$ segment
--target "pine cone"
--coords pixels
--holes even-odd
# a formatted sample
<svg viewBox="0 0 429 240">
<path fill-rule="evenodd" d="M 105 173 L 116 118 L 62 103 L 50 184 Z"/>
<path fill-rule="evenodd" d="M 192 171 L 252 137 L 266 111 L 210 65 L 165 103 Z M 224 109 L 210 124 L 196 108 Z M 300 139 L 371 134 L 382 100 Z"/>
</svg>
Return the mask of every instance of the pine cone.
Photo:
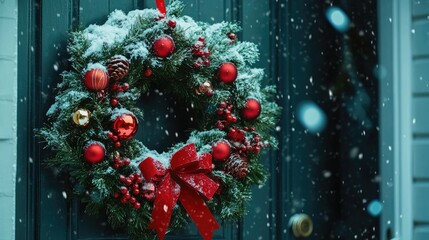
<svg viewBox="0 0 429 240">
<path fill-rule="evenodd" d="M 246 159 L 242 157 L 238 154 L 232 154 L 225 162 L 224 167 L 224 171 L 229 174 L 235 177 L 236 178 L 241 179 L 247 176 L 248 172 L 249 172 L 248 168 L 248 164 Z"/>
<path fill-rule="evenodd" d="M 121 55 L 117 55 L 112 58 L 108 64 L 108 71 L 110 78 L 116 81 L 118 81 L 122 79 L 128 74 L 129 68 L 129 63 L 128 59 Z"/>
</svg>

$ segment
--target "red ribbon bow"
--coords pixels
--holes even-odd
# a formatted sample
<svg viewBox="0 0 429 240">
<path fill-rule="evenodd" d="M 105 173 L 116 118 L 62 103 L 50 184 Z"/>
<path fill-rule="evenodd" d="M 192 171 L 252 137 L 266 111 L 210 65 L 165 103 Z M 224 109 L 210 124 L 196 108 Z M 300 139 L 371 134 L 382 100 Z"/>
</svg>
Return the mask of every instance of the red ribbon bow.
<svg viewBox="0 0 429 240">
<path fill-rule="evenodd" d="M 210 200 L 218 189 L 218 184 L 205 174 L 211 172 L 212 166 L 212 158 L 210 153 L 203 154 L 198 158 L 197 152 L 194 144 L 188 144 L 172 155 L 170 162 L 170 169 L 167 170 L 164 177 L 157 187 L 156 195 L 152 212 L 152 221 L 148 228 L 156 230 L 160 239 L 163 240 L 169 225 L 173 208 L 179 200 L 184 208 L 196 225 L 204 240 L 211 240 L 215 229 L 219 229 L 219 225 L 207 206 L 202 197 Z M 138 165 L 146 181 L 159 179 L 159 175 L 164 173 L 159 171 L 153 158 L 148 157 Z"/>
</svg>

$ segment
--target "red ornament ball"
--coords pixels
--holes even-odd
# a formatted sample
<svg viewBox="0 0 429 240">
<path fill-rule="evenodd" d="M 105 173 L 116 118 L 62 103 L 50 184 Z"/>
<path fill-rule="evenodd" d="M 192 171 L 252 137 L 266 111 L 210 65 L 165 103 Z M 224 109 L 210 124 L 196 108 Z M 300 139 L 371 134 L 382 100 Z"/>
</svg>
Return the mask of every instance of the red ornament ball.
<svg viewBox="0 0 429 240">
<path fill-rule="evenodd" d="M 152 48 L 152 49 L 156 56 L 163 58 L 165 58 L 169 56 L 174 52 L 175 46 L 173 39 L 169 36 L 164 36 L 154 41 Z"/>
<path fill-rule="evenodd" d="M 234 64 L 230 62 L 226 62 L 226 63 L 221 64 L 218 70 L 218 79 L 222 82 L 226 83 L 227 84 L 234 82 L 236 79 L 238 74 L 237 69 L 237 68 Z"/>
<path fill-rule="evenodd" d="M 222 140 L 212 145 L 212 154 L 213 158 L 217 160 L 222 161 L 226 160 L 230 155 L 231 151 L 231 148 L 228 142 Z"/>
<path fill-rule="evenodd" d="M 138 122 L 136 118 L 133 114 L 129 113 L 124 113 L 117 117 L 116 118 L 113 123 L 112 128 L 113 132 L 117 135 L 119 139 L 124 140 L 128 140 L 132 138 L 135 134 L 137 132 L 138 126 Z"/>
<path fill-rule="evenodd" d="M 249 98 L 242 109 L 242 113 L 243 117 L 247 120 L 253 120 L 257 118 L 260 114 L 261 110 L 261 105 L 259 101 L 253 98 Z"/>
<path fill-rule="evenodd" d="M 107 72 L 103 70 L 98 68 L 94 68 L 86 72 L 84 76 L 84 83 L 87 89 L 94 91 L 99 91 L 103 90 L 107 87 L 109 79 Z"/>
<path fill-rule="evenodd" d="M 85 147 L 84 152 L 84 157 L 87 162 L 91 164 L 95 164 L 100 162 L 104 159 L 105 155 L 105 149 L 102 143 L 98 142 L 92 142 Z"/>
</svg>

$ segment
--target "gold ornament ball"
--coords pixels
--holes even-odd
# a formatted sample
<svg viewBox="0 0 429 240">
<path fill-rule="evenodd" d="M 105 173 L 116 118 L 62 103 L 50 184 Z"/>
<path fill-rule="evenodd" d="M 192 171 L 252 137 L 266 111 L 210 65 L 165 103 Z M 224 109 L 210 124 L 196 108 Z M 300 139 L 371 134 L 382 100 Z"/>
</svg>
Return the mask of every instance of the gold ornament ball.
<svg viewBox="0 0 429 240">
<path fill-rule="evenodd" d="M 91 113 L 89 110 L 85 109 L 78 109 L 73 115 L 73 121 L 76 125 L 81 126 L 86 126 L 89 124 L 90 120 Z"/>
</svg>

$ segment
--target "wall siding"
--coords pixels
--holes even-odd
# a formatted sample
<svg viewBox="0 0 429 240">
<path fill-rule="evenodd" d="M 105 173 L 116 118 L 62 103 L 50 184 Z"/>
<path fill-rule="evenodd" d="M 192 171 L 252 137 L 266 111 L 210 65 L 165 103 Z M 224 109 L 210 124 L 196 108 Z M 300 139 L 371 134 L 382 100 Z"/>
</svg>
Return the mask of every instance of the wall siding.
<svg viewBox="0 0 429 240">
<path fill-rule="evenodd" d="M 429 200 L 429 123 L 429 30 L 429 0 L 410 0 L 412 5 L 412 24 L 410 33 L 412 46 L 412 61 L 413 107 L 413 117 L 412 121 L 413 137 L 412 144 L 413 160 L 413 212 L 414 228 L 413 239 L 418 240 L 429 239 L 429 211 L 427 207 Z"/>
<path fill-rule="evenodd" d="M 425 240 L 429 239 L 429 227 L 427 226 L 417 226 L 415 229 L 413 237 L 413 240 Z"/>
<path fill-rule="evenodd" d="M 412 121 L 412 125 L 413 133 L 416 137 L 420 136 L 427 135 L 429 134 L 429 125 L 427 124 L 429 120 L 429 111 L 424 111 L 428 108 L 429 104 L 429 96 L 416 96 L 415 93 L 412 99 L 412 105 L 413 113 L 412 118 L 414 119 L 409 119 Z"/>
<path fill-rule="evenodd" d="M 2 0 L 0 4 L 0 71 L 2 76 L 0 79 L 0 117 L 0 152 L 2 156 L 1 162 L 2 166 L 0 169 L 0 179 L 1 183 L 0 188 L 0 240 L 4 240 L 15 239 L 15 188 L 16 166 L 16 148 L 17 139 L 16 135 L 17 93 L 17 68 L 16 64 L 17 58 L 17 0 Z"/>
<path fill-rule="evenodd" d="M 420 138 L 422 139 L 415 139 L 413 143 L 413 176 L 416 181 L 425 180 L 429 180 L 429 158 L 428 160 L 429 152 L 429 139 L 425 138 Z"/>
<path fill-rule="evenodd" d="M 414 221 L 417 223 L 425 224 L 429 224 L 429 207 L 428 209 L 427 204 L 429 201 L 429 181 L 418 181 L 414 183 L 413 190 L 413 204 L 414 210 L 413 208 Z"/>
<path fill-rule="evenodd" d="M 412 82 L 413 84 L 413 93 L 417 95 L 421 95 L 428 94 L 429 96 L 429 58 L 425 58 L 423 59 L 418 59 L 414 60 L 413 65 L 413 70 L 412 68 L 413 74 Z"/>
</svg>

